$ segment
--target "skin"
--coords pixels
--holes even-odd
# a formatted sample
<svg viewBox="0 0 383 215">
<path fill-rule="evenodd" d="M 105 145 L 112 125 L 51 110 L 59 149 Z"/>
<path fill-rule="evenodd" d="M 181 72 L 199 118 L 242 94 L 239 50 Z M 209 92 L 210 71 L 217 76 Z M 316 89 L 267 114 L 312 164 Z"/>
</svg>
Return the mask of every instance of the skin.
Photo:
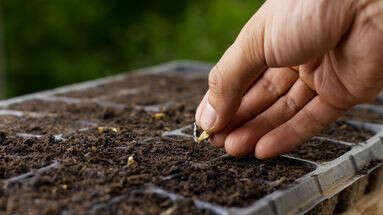
<svg viewBox="0 0 383 215">
<path fill-rule="evenodd" d="M 247 23 L 238 36 L 209 74 L 209 89 L 196 111 L 196 123 L 211 135 L 210 143 L 218 147 L 224 147 L 229 155 L 242 156 L 254 153 L 257 158 L 262 159 L 270 158 L 290 151 L 295 147 L 319 132 L 342 115 L 342 113 L 357 104 L 370 101 L 377 97 L 383 86 L 383 0 L 268 0 Z"/>
</svg>

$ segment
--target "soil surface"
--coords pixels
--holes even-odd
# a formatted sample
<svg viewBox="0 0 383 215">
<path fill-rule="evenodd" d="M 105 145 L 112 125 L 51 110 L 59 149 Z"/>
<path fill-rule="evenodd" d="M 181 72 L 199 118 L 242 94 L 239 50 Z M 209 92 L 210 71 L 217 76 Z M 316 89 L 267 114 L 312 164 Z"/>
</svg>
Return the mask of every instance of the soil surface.
<svg viewBox="0 0 383 215">
<path fill-rule="evenodd" d="M 94 87 L 87 90 L 70 92 L 62 94 L 57 94 L 60 96 L 75 98 L 89 99 L 93 99 L 95 98 L 107 101 L 125 104 L 146 105 L 152 105 L 164 103 L 171 101 L 187 100 L 191 101 L 192 99 L 199 103 L 201 95 L 207 90 L 207 82 L 206 78 L 195 78 L 169 77 L 162 75 L 153 75 L 149 76 L 131 76 L 123 80 Z M 155 96 L 153 96 L 153 92 L 157 92 Z"/>
<path fill-rule="evenodd" d="M 312 161 L 320 163 L 324 162 L 328 162 L 333 160 L 339 157 L 351 149 L 351 147 L 347 145 L 342 144 L 330 141 L 318 139 L 311 139 L 300 146 L 291 153 L 289 153 L 290 156 L 294 156 L 295 157 Z"/>
<path fill-rule="evenodd" d="M 199 198 L 199 199 L 221 205 L 234 206 L 247 206 L 256 200 L 273 191 L 281 188 L 285 188 L 288 184 L 292 183 L 298 178 L 303 176 L 315 168 L 309 165 L 305 165 L 301 162 L 284 159 L 280 158 L 275 160 L 261 161 L 254 158 L 228 158 L 217 159 L 203 164 L 195 164 L 183 163 L 178 165 L 175 170 L 175 177 L 171 180 L 160 181 L 159 185 L 164 188 L 181 194 L 185 196 Z"/>
<path fill-rule="evenodd" d="M 275 160 L 261 161 L 251 158 L 235 159 L 226 157 L 221 149 L 216 149 L 204 144 L 195 144 L 192 140 L 181 142 L 168 142 L 158 138 L 142 138 L 135 133 L 128 130 L 123 130 L 116 132 L 111 129 L 93 129 L 64 136 L 65 140 L 56 140 L 50 136 L 26 139 L 13 137 L 5 137 L 0 149 L 1 156 L 0 167 L 2 173 L 0 176 L 3 180 L 3 187 L 0 191 L 6 204 L 4 210 L 13 213 L 23 209 L 16 201 L 23 200 L 23 206 L 34 208 L 39 206 L 34 201 L 37 197 L 43 201 L 49 215 L 66 209 L 74 213 L 80 213 L 91 210 L 97 202 L 110 201 L 119 196 L 128 194 L 149 184 L 153 184 L 164 189 L 184 196 L 198 199 L 225 206 L 245 206 L 273 191 L 290 185 L 298 178 L 312 171 L 313 166 L 300 162 L 280 158 Z M 49 165 L 55 160 L 60 163 L 60 167 L 46 172 L 42 172 L 25 179 L 10 183 L 12 177 Z M 123 210 L 124 203 L 110 205 L 104 210 Z M 129 165 L 129 157 L 133 157 L 134 163 Z M 146 212 L 145 206 L 142 210 Z"/>
<path fill-rule="evenodd" d="M 349 119 L 356 120 L 373 123 L 377 123 L 379 124 L 383 123 L 383 114 L 375 112 L 375 111 L 367 109 L 354 109 L 345 113 L 345 117 Z"/>
<path fill-rule="evenodd" d="M 360 143 L 365 141 L 372 137 L 375 133 L 372 131 L 366 129 L 360 128 L 344 121 L 340 120 L 332 124 L 326 129 L 319 134 L 318 136 L 320 136 L 328 138 L 335 140 L 347 142 L 352 143 Z"/>
<path fill-rule="evenodd" d="M 261 161 L 252 157 L 244 158 L 233 158 L 226 155 L 223 149 L 214 148 L 205 143 L 197 144 L 189 137 L 162 137 L 163 133 L 189 125 L 194 122 L 194 112 L 206 89 L 207 83 L 205 79 L 156 76 L 134 76 L 112 83 L 85 90 L 56 95 L 61 98 L 74 98 L 70 102 L 33 99 L 2 108 L 37 113 L 41 115 L 12 116 L 0 115 L 0 214 L 25 214 L 60 214 L 64 212 L 68 214 L 114 214 L 118 213 L 139 214 L 192 214 L 211 213 L 211 210 L 198 208 L 195 203 L 197 200 L 224 207 L 244 207 L 276 190 L 294 186 L 295 180 L 313 171 L 316 167 L 308 163 L 281 157 L 271 160 Z M 312 140 L 295 151 L 292 155 L 319 162 L 332 160 L 346 152 L 349 147 L 324 141 Z M 369 131 L 360 129 L 347 123 L 340 121 L 331 126 L 321 136 L 356 143 L 363 142 L 374 134 Z M 147 187 L 166 190 L 165 194 L 159 195 Z M 18 136 L 19 133 L 36 135 Z"/>
</svg>

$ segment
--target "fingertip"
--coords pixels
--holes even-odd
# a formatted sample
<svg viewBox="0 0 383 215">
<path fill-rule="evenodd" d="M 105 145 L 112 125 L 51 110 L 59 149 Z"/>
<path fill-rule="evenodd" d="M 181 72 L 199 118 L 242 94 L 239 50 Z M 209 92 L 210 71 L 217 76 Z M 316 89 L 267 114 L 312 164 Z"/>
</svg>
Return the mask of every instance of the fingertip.
<svg viewBox="0 0 383 215">
<path fill-rule="evenodd" d="M 255 156 L 259 159 L 267 159 L 275 157 L 279 155 L 285 151 L 286 150 L 286 146 L 279 140 L 278 141 L 278 136 L 274 136 L 273 132 L 269 132 L 269 133 L 262 137 L 258 142 L 255 149 Z"/>
<path fill-rule="evenodd" d="M 220 134 L 216 134 L 212 136 L 209 140 L 210 144 L 215 147 L 220 148 L 224 147 L 226 136 L 227 138 L 227 134 L 225 133 L 218 133 Z"/>
<path fill-rule="evenodd" d="M 247 143 L 249 139 L 248 134 L 241 132 L 233 132 L 226 137 L 224 145 L 227 153 L 232 156 L 238 157 L 245 156 L 252 153 L 254 150 L 252 144 Z"/>
<path fill-rule="evenodd" d="M 299 143 L 293 137 L 289 136 L 289 134 L 284 132 L 277 129 L 270 132 L 263 137 L 259 140 L 256 146 L 255 152 L 255 156 L 259 159 L 267 159 L 275 157 L 281 155 L 279 154 L 287 153 L 293 150 Z"/>
<path fill-rule="evenodd" d="M 255 151 L 255 157 L 258 159 L 263 160 L 269 158 L 269 156 L 267 152 L 268 152 L 267 150 L 267 146 L 264 146 L 266 145 L 262 143 L 258 143 L 256 146 Z"/>
</svg>

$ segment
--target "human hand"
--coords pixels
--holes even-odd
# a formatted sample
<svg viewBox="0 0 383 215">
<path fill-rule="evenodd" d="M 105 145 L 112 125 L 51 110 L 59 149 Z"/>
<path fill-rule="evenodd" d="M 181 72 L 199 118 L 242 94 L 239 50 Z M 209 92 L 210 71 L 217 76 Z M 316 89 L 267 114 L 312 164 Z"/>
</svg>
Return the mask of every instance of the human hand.
<svg viewBox="0 0 383 215">
<path fill-rule="evenodd" d="M 199 106 L 196 115 L 196 121 L 198 125 L 212 135 L 210 140 L 213 145 L 226 148 L 227 153 L 236 156 L 241 156 L 253 153 L 260 159 L 268 158 L 287 152 L 319 132 L 339 117 L 346 110 L 357 104 L 373 100 L 383 88 L 383 0 L 344 0 L 340 1 L 326 0 L 268 0 L 246 24 L 235 41 L 229 48 L 209 74 L 209 89 Z"/>
</svg>

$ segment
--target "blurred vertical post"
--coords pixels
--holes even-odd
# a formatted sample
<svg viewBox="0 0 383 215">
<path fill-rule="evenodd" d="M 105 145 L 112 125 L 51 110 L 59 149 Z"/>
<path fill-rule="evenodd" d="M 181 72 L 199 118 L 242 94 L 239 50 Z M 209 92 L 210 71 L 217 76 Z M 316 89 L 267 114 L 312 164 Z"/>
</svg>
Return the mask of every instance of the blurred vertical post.
<svg viewBox="0 0 383 215">
<path fill-rule="evenodd" d="M 5 28 L 4 24 L 3 7 L 3 0 L 0 0 L 0 99 L 3 99 L 5 96 L 5 88 L 6 90 L 5 81 L 6 68 L 5 53 L 5 47 L 4 38 L 5 34 L 4 32 Z"/>
</svg>

